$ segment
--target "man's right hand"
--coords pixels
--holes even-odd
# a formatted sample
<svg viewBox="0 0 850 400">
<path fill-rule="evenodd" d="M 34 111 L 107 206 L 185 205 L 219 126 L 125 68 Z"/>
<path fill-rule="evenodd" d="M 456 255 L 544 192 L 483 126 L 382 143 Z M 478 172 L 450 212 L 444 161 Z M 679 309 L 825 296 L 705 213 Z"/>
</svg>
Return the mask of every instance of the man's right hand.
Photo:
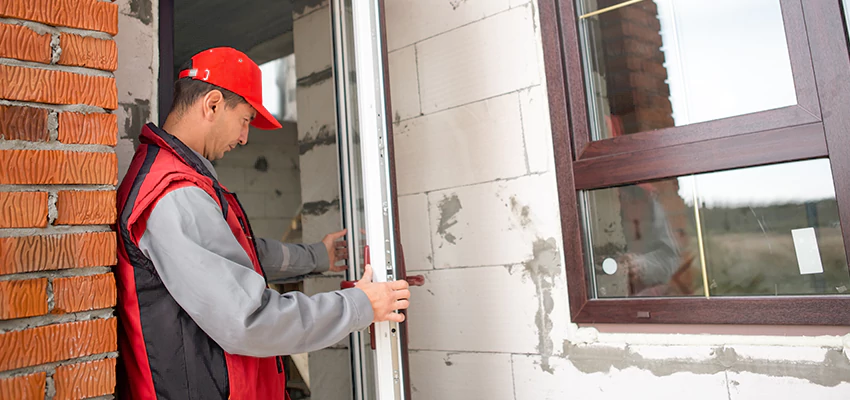
<svg viewBox="0 0 850 400">
<path fill-rule="evenodd" d="M 372 268 L 367 263 L 363 276 L 354 286 L 359 288 L 365 292 L 371 303 L 373 309 L 374 317 L 373 322 L 381 322 L 386 321 L 403 322 L 405 318 L 403 314 L 394 312 L 397 310 L 408 309 L 410 293 L 408 289 L 408 283 L 404 280 L 389 282 L 372 282 Z"/>
</svg>

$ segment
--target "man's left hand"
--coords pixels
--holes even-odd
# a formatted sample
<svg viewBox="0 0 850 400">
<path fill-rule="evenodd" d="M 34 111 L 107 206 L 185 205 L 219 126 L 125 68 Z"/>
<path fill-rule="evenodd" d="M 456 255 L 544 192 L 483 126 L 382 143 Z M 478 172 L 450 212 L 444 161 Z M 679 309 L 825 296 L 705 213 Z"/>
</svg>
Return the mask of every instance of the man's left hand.
<svg viewBox="0 0 850 400">
<path fill-rule="evenodd" d="M 348 257 L 348 252 L 347 241 L 341 240 L 346 234 L 348 230 L 344 230 L 326 235 L 322 241 L 328 252 L 328 256 L 330 264 L 329 269 L 332 272 L 338 272 L 346 270 L 349 266 L 345 265 L 336 266 L 337 262 L 341 260 L 346 260 Z"/>
</svg>

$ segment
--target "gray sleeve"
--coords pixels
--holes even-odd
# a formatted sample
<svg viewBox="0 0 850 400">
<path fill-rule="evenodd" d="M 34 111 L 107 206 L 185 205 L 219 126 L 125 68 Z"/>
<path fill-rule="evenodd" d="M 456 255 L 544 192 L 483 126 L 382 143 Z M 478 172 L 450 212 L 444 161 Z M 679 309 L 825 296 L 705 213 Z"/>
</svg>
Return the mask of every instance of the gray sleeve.
<svg viewBox="0 0 850 400">
<path fill-rule="evenodd" d="M 234 237 L 214 200 L 200 188 L 190 187 L 174 190 L 160 199 L 148 218 L 146 230 L 138 246 L 152 262 L 166 288 L 176 301 L 207 334 L 227 352 L 258 357 L 294 354 L 318 350 L 336 343 L 351 332 L 365 328 L 373 319 L 371 304 L 363 291 L 357 288 L 314 295 L 309 297 L 299 292 L 282 294 L 267 288 L 262 276 L 254 271 L 248 255 Z"/>
<path fill-rule="evenodd" d="M 326 247 L 322 242 L 307 245 L 282 243 L 276 240 L 259 238 L 256 241 L 259 260 L 270 283 L 276 283 L 291 280 L 313 273 L 320 273 L 329 270 L 329 260 Z"/>
<path fill-rule="evenodd" d="M 651 221 L 650 230 L 646 235 L 650 241 L 647 252 L 635 257 L 635 261 L 639 268 L 639 274 L 642 281 L 645 285 L 652 286 L 668 283 L 674 273 L 678 269 L 681 258 L 680 250 L 668 221 L 667 214 L 662 205 L 654 196 L 650 194 L 651 206 Z"/>
</svg>

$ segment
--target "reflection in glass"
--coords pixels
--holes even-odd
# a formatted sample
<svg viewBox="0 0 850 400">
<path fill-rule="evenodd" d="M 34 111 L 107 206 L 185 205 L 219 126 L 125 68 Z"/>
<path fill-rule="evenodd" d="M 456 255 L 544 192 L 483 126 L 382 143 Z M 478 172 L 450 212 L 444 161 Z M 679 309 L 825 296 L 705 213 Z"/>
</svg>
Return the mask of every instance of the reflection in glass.
<svg viewBox="0 0 850 400">
<path fill-rule="evenodd" d="M 596 293 L 598 298 L 642 296 L 680 296 L 703 295 L 700 260 L 694 213 L 679 193 L 679 179 L 669 179 L 635 185 L 590 191 L 585 194 L 587 235 L 590 240 L 590 245 Z"/>
<path fill-rule="evenodd" d="M 645 0 L 630 4 L 621 0 L 577 0 L 580 12 L 590 15 L 579 20 L 593 140 L 597 140 L 645 131 L 685 125 L 779 108 L 796 104 L 796 95 L 779 0 L 722 0 L 706 1 L 684 0 Z M 621 4 L 629 5 L 604 11 Z"/>
<path fill-rule="evenodd" d="M 840 294 L 850 290 L 850 281 L 829 161 L 821 159 L 681 177 L 615 188 L 594 190 L 584 193 L 585 230 L 588 243 L 593 292 L 597 298 L 630 297 L 789 295 Z"/>
</svg>

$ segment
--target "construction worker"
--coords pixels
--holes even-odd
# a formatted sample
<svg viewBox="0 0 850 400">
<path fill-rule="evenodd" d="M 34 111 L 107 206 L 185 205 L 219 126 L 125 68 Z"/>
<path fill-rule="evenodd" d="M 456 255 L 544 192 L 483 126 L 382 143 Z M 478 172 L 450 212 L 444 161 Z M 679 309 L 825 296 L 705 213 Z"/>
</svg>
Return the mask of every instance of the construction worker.
<svg viewBox="0 0 850 400">
<path fill-rule="evenodd" d="M 410 292 L 406 281 L 372 283 L 369 265 L 355 288 L 310 296 L 297 292 L 281 294 L 267 287 L 267 280 L 335 269 L 336 260 L 345 256 L 347 250 L 337 242 L 344 232 L 329 235 L 323 242 L 307 246 L 289 245 L 253 237 L 248 219 L 236 196 L 219 183 L 211 161 L 221 158 L 227 151 L 247 142 L 249 125 L 265 130 L 282 127 L 262 105 L 260 68 L 244 54 L 232 48 L 216 48 L 197 53 L 175 83 L 173 106 L 162 128 L 148 123 L 141 133 L 139 146 L 118 192 L 118 264 L 116 270 L 119 293 L 119 398 L 136 399 L 287 399 L 281 356 L 320 350 L 377 321 L 403 321 L 403 315 L 394 311 L 408 308 Z"/>
</svg>

